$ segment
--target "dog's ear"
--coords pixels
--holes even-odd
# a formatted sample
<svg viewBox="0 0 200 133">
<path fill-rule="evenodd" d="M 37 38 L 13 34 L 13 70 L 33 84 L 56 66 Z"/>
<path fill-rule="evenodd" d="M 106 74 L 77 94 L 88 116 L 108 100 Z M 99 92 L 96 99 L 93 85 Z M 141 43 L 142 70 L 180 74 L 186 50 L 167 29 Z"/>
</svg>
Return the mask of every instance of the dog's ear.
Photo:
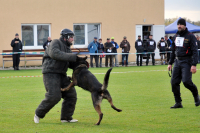
<svg viewBox="0 0 200 133">
<path fill-rule="evenodd" d="M 79 55 L 80 51 L 80 49 L 77 50 L 79 50 L 76 55 Z"/>
<path fill-rule="evenodd" d="M 87 59 L 87 56 L 86 56 L 82 59 L 85 60 Z"/>
</svg>

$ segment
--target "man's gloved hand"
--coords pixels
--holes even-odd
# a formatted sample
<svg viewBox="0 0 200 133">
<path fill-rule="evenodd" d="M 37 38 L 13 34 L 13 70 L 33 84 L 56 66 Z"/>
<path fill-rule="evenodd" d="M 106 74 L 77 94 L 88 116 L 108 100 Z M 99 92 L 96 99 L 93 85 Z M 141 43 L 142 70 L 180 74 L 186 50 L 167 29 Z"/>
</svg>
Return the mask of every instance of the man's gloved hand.
<svg viewBox="0 0 200 133">
<path fill-rule="evenodd" d="M 87 59 L 87 55 L 86 57 L 81 57 L 77 56 L 76 60 L 77 62 L 81 61 L 85 61 Z"/>
</svg>

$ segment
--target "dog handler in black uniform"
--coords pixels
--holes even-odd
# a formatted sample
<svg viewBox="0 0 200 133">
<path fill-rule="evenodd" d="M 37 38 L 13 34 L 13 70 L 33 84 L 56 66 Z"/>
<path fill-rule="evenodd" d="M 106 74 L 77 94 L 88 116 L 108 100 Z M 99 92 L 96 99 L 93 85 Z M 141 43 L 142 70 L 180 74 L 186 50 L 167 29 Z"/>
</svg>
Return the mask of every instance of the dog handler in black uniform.
<svg viewBox="0 0 200 133">
<path fill-rule="evenodd" d="M 151 35 L 150 34 L 149 39 L 147 43 L 147 51 L 149 52 L 151 52 L 147 54 L 146 66 L 148 66 L 150 55 L 151 54 L 152 58 L 152 65 L 155 65 L 155 57 L 154 59 L 155 54 L 156 44 L 155 40 L 152 39 L 153 35 Z"/>
<path fill-rule="evenodd" d="M 15 35 L 15 38 L 12 40 L 11 45 L 13 48 L 13 52 L 22 52 L 23 45 L 22 44 L 21 40 L 19 39 L 19 35 L 17 32 Z M 12 55 L 13 57 L 13 66 L 14 70 L 19 70 L 20 57 L 20 53 L 16 53 Z"/>
<path fill-rule="evenodd" d="M 144 52 L 144 48 L 143 41 L 141 39 L 141 35 L 138 35 L 138 40 L 136 40 L 135 44 L 135 48 L 137 51 L 137 66 L 139 66 L 139 56 L 140 58 L 140 66 L 142 66 L 142 62 L 143 54 L 142 53 Z"/>
<path fill-rule="evenodd" d="M 191 91 L 194 98 L 195 103 L 196 107 L 200 105 L 200 102 L 198 92 L 196 85 L 192 82 L 192 74 L 196 73 L 196 65 L 198 62 L 198 53 L 196 43 L 197 43 L 194 35 L 188 31 L 187 27 L 186 26 L 186 22 L 184 19 L 180 19 L 177 23 L 178 30 L 176 34 L 173 38 L 172 49 L 172 51 L 168 67 L 168 71 L 172 69 L 172 64 L 175 62 L 173 69 L 171 81 L 172 91 L 174 93 L 175 101 L 175 105 L 170 108 L 183 108 L 181 101 L 182 102 L 180 91 L 180 83 L 182 79 L 182 81 L 185 87 Z"/>
<path fill-rule="evenodd" d="M 61 122 L 77 122 L 78 120 L 71 119 L 74 112 L 77 99 L 77 95 L 75 89 L 76 88 L 72 88 L 68 91 L 61 92 L 61 88 L 63 88 L 67 87 L 70 83 L 70 81 L 66 74 L 67 71 L 70 66 L 70 61 L 71 63 L 82 60 L 83 59 L 77 56 L 77 55 L 72 53 L 70 46 L 72 45 L 74 34 L 71 30 L 67 29 L 63 29 L 61 32 L 61 36 L 60 39 L 56 39 L 52 41 L 46 50 L 43 57 L 43 67 L 42 71 L 43 75 L 43 80 L 46 91 L 45 98 L 40 104 L 36 110 L 35 112 L 34 121 L 35 123 L 39 123 L 40 118 L 44 118 L 47 113 L 63 98 L 61 113 Z"/>
</svg>

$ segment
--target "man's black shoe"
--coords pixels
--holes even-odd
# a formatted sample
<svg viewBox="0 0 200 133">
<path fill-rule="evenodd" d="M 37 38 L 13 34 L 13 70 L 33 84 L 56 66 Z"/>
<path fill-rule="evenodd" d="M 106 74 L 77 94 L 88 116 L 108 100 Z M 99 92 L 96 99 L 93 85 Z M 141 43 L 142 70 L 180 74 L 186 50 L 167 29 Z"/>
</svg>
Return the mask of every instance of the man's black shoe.
<svg viewBox="0 0 200 133">
<path fill-rule="evenodd" d="M 183 108 L 182 104 L 180 103 L 175 103 L 175 105 L 171 107 L 171 109 L 182 108 Z"/>
<path fill-rule="evenodd" d="M 199 95 L 194 98 L 195 100 L 195 106 L 199 106 L 200 104 L 200 102 Z"/>
</svg>

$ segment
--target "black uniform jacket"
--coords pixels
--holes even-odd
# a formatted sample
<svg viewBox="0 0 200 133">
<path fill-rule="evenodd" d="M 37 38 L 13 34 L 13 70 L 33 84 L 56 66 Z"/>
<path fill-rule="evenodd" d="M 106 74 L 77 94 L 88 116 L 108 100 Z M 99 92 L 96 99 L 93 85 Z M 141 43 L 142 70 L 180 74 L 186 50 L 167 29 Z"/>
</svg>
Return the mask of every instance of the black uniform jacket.
<svg viewBox="0 0 200 133">
<path fill-rule="evenodd" d="M 147 48 L 148 52 L 154 52 L 154 51 L 156 48 L 156 43 L 153 39 L 149 39 L 149 41 L 147 43 Z"/>
<path fill-rule="evenodd" d="M 157 45 L 157 49 L 158 48 L 160 52 L 165 52 L 167 49 L 167 42 L 166 41 L 162 41 L 160 40 Z"/>
<path fill-rule="evenodd" d="M 53 40 L 48 41 L 48 39 L 43 45 L 44 50 L 46 50 L 47 46 L 48 48 L 48 43 L 51 44 L 49 43 Z"/>
<path fill-rule="evenodd" d="M 144 48 L 143 41 L 141 40 L 136 40 L 135 44 L 135 48 L 137 51 L 137 53 L 141 53 L 144 52 Z"/>
<path fill-rule="evenodd" d="M 22 52 L 22 43 L 20 39 L 16 39 L 16 38 L 12 40 L 11 45 L 13 48 L 13 52 Z M 15 41 L 18 41 L 20 43 L 15 43 Z"/>
<path fill-rule="evenodd" d="M 178 31 L 175 36 L 174 34 L 172 46 L 172 52 L 170 58 L 169 64 L 172 65 L 174 63 L 175 55 L 177 56 L 175 57 L 191 57 L 192 61 L 192 65 L 195 66 L 198 62 L 198 51 L 197 46 L 198 44 L 196 39 L 194 35 L 188 31 L 187 27 L 184 31 L 180 32 Z"/>
</svg>

